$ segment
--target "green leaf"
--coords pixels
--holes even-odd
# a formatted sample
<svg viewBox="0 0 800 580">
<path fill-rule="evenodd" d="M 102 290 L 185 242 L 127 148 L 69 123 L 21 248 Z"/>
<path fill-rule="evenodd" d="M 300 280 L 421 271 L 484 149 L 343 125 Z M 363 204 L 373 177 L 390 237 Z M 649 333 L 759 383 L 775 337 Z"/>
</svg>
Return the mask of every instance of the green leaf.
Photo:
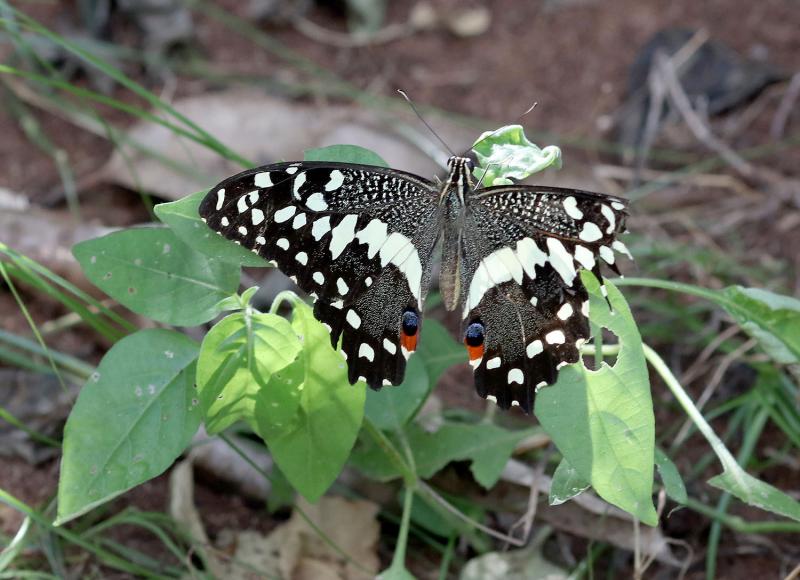
<svg viewBox="0 0 800 580">
<path fill-rule="evenodd" d="M 163 323 L 180 326 L 195 326 L 210 320 L 220 313 L 218 303 L 235 292 L 239 283 L 239 267 L 214 260 L 192 250 L 182 242 L 168 228 L 132 228 L 74 245 L 73 252 L 88 279 L 107 294 L 134 312 Z"/>
<path fill-rule="evenodd" d="M 401 385 L 387 387 L 377 391 L 367 388 L 366 395 L 365 414 L 379 428 L 385 430 L 398 430 L 414 417 L 426 399 L 430 391 L 430 382 L 422 361 L 418 356 L 414 356 L 409 359 L 404 380 Z"/>
<path fill-rule="evenodd" d="M 465 363 L 467 359 L 467 353 L 465 347 L 454 340 L 444 326 L 435 320 L 426 320 L 423 324 L 419 344 L 414 358 L 420 357 L 424 364 L 432 386 L 436 385 L 443 372 L 455 364 Z"/>
<path fill-rule="evenodd" d="M 197 382 L 207 430 L 213 434 L 223 430 L 239 420 L 244 420 L 253 426 L 257 398 L 275 373 L 282 371 L 294 362 L 301 348 L 301 344 L 287 320 L 274 314 L 255 313 L 247 307 L 244 311 L 232 314 L 217 323 L 206 335 L 201 346 L 197 370 Z M 287 390 L 280 400 L 283 405 L 296 407 L 298 397 Z"/>
<path fill-rule="evenodd" d="M 737 321 L 747 333 L 757 339 L 768 354 L 776 361 L 782 364 L 800 364 L 800 300 L 761 289 L 732 286 L 719 293 L 727 299 L 719 302 Z"/>
<path fill-rule="evenodd" d="M 588 489 L 590 485 L 566 459 L 562 459 L 557 467 L 552 479 L 551 487 L 549 495 L 549 505 L 559 505 L 573 498 Z"/>
<path fill-rule="evenodd" d="M 478 163 L 474 171 L 475 178 L 481 180 L 484 186 L 511 184 L 515 180 L 522 180 L 532 174 L 552 166 L 556 168 L 561 168 L 561 150 L 555 146 L 548 146 L 542 149 L 527 139 L 521 125 L 508 125 L 494 131 L 485 132 L 477 139 L 472 148 L 476 155 Z"/>
<path fill-rule="evenodd" d="M 214 259 L 239 266 L 258 267 L 271 267 L 268 263 L 255 253 L 227 239 L 210 229 L 199 216 L 198 209 L 207 192 L 201 191 L 176 201 L 156 205 L 154 209 L 156 216 L 163 222 L 168 225 L 179 238 L 194 250 Z"/>
<path fill-rule="evenodd" d="M 294 304 L 292 327 L 304 345 L 296 362 L 285 371 L 292 375 L 292 384 L 284 387 L 294 389 L 295 375 L 300 384 L 296 388 L 299 393 L 299 400 L 294 413 L 290 415 L 280 403 L 276 407 L 263 395 L 256 400 L 257 431 L 267 443 L 278 466 L 299 493 L 312 502 L 316 501 L 336 479 L 349 455 L 362 423 L 365 399 L 365 385 L 361 382 L 351 386 L 347 378 L 347 369 L 342 355 L 331 347 L 329 333 L 313 316 L 312 309 L 297 299 Z M 276 376 L 270 382 L 264 394 L 279 390 L 282 377 Z"/>
<path fill-rule="evenodd" d="M 670 458 L 660 449 L 656 447 L 655 452 L 655 463 L 667 494 L 672 499 L 676 502 L 682 504 L 686 504 L 688 500 L 687 492 L 683 481 L 677 468 Z"/>
<path fill-rule="evenodd" d="M 350 163 L 387 167 L 389 166 L 380 156 L 373 152 L 360 146 L 352 145 L 334 145 L 325 147 L 309 149 L 304 152 L 304 161 L 322 161 Z"/>
<path fill-rule="evenodd" d="M 137 332 L 122 339 L 111 348 L 101 361 L 96 372 L 82 389 L 66 423 L 58 495 L 58 525 L 76 517 L 165 471 L 184 450 L 199 426 L 202 416 L 194 385 L 194 374 L 198 345 L 186 336 L 170 330 L 150 329 Z"/>
<path fill-rule="evenodd" d="M 710 479 L 708 483 L 733 495 L 748 504 L 795 520 L 800 522 L 800 503 L 788 495 L 776 488 L 752 476 L 740 469 L 732 470 L 726 469 L 723 473 Z"/>
<path fill-rule="evenodd" d="M 538 432 L 535 428 L 512 431 L 487 423 L 468 424 L 451 422 L 443 424 L 435 433 L 428 433 L 418 426 L 413 424 L 407 427 L 405 435 L 414 457 L 417 474 L 423 478 L 429 478 L 452 461 L 471 461 L 470 468 L 476 480 L 485 488 L 491 488 L 500 476 L 517 443 L 524 438 Z M 366 441 L 353 454 L 353 464 L 369 477 L 379 480 L 389 480 L 401 476 L 394 465 L 381 449 Z"/>
<path fill-rule="evenodd" d="M 602 498 L 632 514 L 648 525 L 657 525 L 657 515 L 652 501 L 655 435 L 654 418 L 648 373 L 640 336 L 628 306 L 620 292 L 607 281 L 608 297 L 614 310 L 610 311 L 605 299 L 600 295 L 598 281 L 590 272 L 582 271 L 581 276 L 590 296 L 590 318 L 594 323 L 607 328 L 618 337 L 621 347 L 613 367 L 604 362 L 598 371 L 587 370 L 581 362 L 561 368 L 557 384 L 539 391 L 536 398 L 535 414 L 562 454 L 584 479 L 588 481 Z"/>
</svg>

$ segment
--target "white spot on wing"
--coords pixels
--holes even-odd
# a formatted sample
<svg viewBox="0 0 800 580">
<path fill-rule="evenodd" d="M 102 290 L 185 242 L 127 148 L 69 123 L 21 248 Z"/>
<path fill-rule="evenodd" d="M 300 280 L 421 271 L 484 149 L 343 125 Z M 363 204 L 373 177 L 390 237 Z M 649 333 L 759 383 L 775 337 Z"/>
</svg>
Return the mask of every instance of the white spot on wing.
<svg viewBox="0 0 800 580">
<path fill-rule="evenodd" d="M 361 324 L 361 318 L 354 310 L 350 309 L 346 315 L 346 320 L 352 327 L 356 329 L 360 328 Z"/>
<path fill-rule="evenodd" d="M 612 250 L 607 246 L 600 246 L 599 251 L 600 257 L 609 264 L 614 264 L 615 260 L 615 256 Z"/>
<path fill-rule="evenodd" d="M 316 241 L 319 241 L 326 233 L 330 231 L 330 216 L 325 216 L 314 221 L 312 228 L 312 235 Z"/>
<path fill-rule="evenodd" d="M 393 355 L 397 353 L 397 348 L 395 344 L 387 338 L 383 338 L 383 346 L 386 351 Z"/>
<path fill-rule="evenodd" d="M 258 236 L 255 241 L 256 241 L 257 244 L 262 245 L 266 244 L 266 239 L 262 236 Z"/>
<path fill-rule="evenodd" d="M 591 222 L 584 222 L 583 228 L 579 234 L 579 238 L 584 241 L 589 242 L 593 242 L 598 240 L 602 238 L 602 233 L 597 225 Z"/>
<path fill-rule="evenodd" d="M 611 204 L 612 208 L 618 211 L 620 211 L 624 210 L 625 206 L 623 203 L 618 202 L 614 201 L 615 202 L 611 202 Z"/>
<path fill-rule="evenodd" d="M 264 221 L 265 217 L 263 211 L 259 209 L 253 208 L 251 214 L 252 222 L 253 226 L 258 225 Z"/>
<path fill-rule="evenodd" d="M 348 214 L 342 220 L 332 231 L 332 238 L 329 247 L 331 253 L 332 259 L 338 258 L 347 246 L 352 242 L 355 237 L 355 226 L 359 217 L 354 214 Z"/>
<path fill-rule="evenodd" d="M 559 330 L 555 330 L 545 335 L 545 341 L 549 344 L 561 344 L 565 343 L 566 339 L 563 331 Z"/>
<path fill-rule="evenodd" d="M 247 196 L 246 194 L 241 196 L 237 202 L 237 209 L 240 214 L 245 212 L 248 208 L 247 203 Z"/>
<path fill-rule="evenodd" d="M 223 227 L 227 227 L 231 224 L 230 223 L 227 217 L 224 216 L 221 218 L 221 222 L 220 222 Z"/>
<path fill-rule="evenodd" d="M 309 196 L 306 200 L 305 205 L 311 210 L 317 212 L 321 211 L 325 211 L 328 207 L 323 195 L 321 192 L 315 192 Z"/>
<path fill-rule="evenodd" d="M 362 343 L 359 348 L 359 357 L 365 358 L 371 362 L 374 361 L 374 354 L 375 354 L 373 349 L 370 345 L 366 343 Z"/>
<path fill-rule="evenodd" d="M 349 290 L 349 287 L 343 278 L 338 278 L 337 281 L 337 287 L 339 294 L 343 296 L 347 294 Z"/>
<path fill-rule="evenodd" d="M 306 214 L 304 213 L 298 213 L 295 217 L 292 223 L 293 230 L 299 229 L 306 225 L 307 221 Z"/>
<path fill-rule="evenodd" d="M 324 284 L 325 280 L 323 273 L 318 271 L 313 273 L 312 278 L 316 283 L 320 285 Z"/>
<path fill-rule="evenodd" d="M 368 245 L 367 254 L 368 258 L 372 259 L 377 254 L 381 247 L 387 240 L 387 227 L 385 223 L 378 219 L 372 219 L 365 227 L 356 234 L 356 237 L 360 243 Z"/>
<path fill-rule="evenodd" d="M 601 211 L 602 215 L 606 218 L 609 224 L 605 232 L 611 234 L 614 230 L 616 225 L 616 219 L 614 213 L 611 208 L 604 204 L 601 204 Z"/>
<path fill-rule="evenodd" d="M 331 304 L 332 308 L 343 309 L 343 301 L 341 300 L 337 300 L 333 302 Z"/>
<path fill-rule="evenodd" d="M 292 175 L 296 173 L 298 169 L 298 167 L 293 165 L 286 168 L 285 171 L 287 174 Z"/>
<path fill-rule="evenodd" d="M 589 249 L 584 246 L 580 245 L 576 245 L 574 255 L 577 262 L 586 269 L 591 270 L 595 265 L 595 260 L 594 255 Z"/>
<path fill-rule="evenodd" d="M 282 249 L 284 250 L 288 250 L 289 246 L 289 240 L 285 238 L 281 238 L 276 241 L 276 245 Z"/>
<path fill-rule="evenodd" d="M 225 189 L 223 188 L 219 190 L 218 189 L 217 196 L 218 196 L 217 200 L 216 209 L 217 211 L 221 210 L 224 203 L 225 197 Z"/>
<path fill-rule="evenodd" d="M 299 200 L 300 198 L 299 190 L 306 180 L 306 173 L 301 173 L 294 179 L 293 186 L 293 196 Z"/>
<path fill-rule="evenodd" d="M 517 242 L 516 249 L 517 257 L 525 272 L 531 279 L 535 278 L 535 265 L 543 266 L 547 260 L 547 254 L 542 251 L 533 239 L 529 238 L 525 238 Z"/>
<path fill-rule="evenodd" d="M 571 317 L 574 311 L 572 306 L 568 303 L 564 303 L 561 307 L 557 312 L 557 316 L 562 320 L 566 320 Z"/>
<path fill-rule="evenodd" d="M 303 265 L 306 265 L 308 261 L 308 257 L 307 253 L 303 252 L 298 252 L 295 257 L 296 261 Z"/>
<path fill-rule="evenodd" d="M 337 170 L 333 170 L 330 174 L 330 178 L 328 182 L 325 186 L 325 191 L 333 191 L 339 188 L 342 184 L 344 180 L 344 175 L 341 171 Z"/>
<path fill-rule="evenodd" d="M 254 182 L 255 186 L 261 188 L 272 187 L 273 185 L 269 172 L 263 172 L 257 173 L 254 177 Z"/>
<path fill-rule="evenodd" d="M 564 209 L 568 216 L 576 220 L 579 220 L 583 218 L 583 213 L 577 206 L 577 199 L 573 196 L 568 196 L 562 201 Z"/>
<path fill-rule="evenodd" d="M 512 369 L 508 373 L 508 384 L 516 383 L 520 384 L 524 384 L 524 375 L 522 370 L 516 368 Z"/>
<path fill-rule="evenodd" d="M 296 211 L 296 207 L 292 205 L 289 205 L 275 212 L 274 219 L 276 223 L 282 223 L 287 221 L 294 216 Z"/>
<path fill-rule="evenodd" d="M 616 240 L 612 243 L 611 247 L 618 252 L 622 253 L 628 256 L 628 258 L 633 259 L 632 255 L 624 243 L 618 240 Z"/>
<path fill-rule="evenodd" d="M 238 231 L 242 236 L 246 236 L 248 233 L 248 232 L 247 228 L 243 226 L 239 226 Z"/>
<path fill-rule="evenodd" d="M 488 360 L 486 364 L 486 368 L 488 369 L 492 369 L 499 368 L 501 364 L 501 358 L 499 357 L 495 357 L 493 358 Z"/>
<path fill-rule="evenodd" d="M 552 266 L 568 286 L 572 284 L 575 277 L 576 273 L 572 257 L 559 239 L 548 237 L 546 241 Z"/>
<path fill-rule="evenodd" d="M 544 351 L 543 350 L 543 345 L 542 341 L 537 339 L 530 343 L 526 348 L 526 353 L 528 358 L 532 358 Z"/>
</svg>

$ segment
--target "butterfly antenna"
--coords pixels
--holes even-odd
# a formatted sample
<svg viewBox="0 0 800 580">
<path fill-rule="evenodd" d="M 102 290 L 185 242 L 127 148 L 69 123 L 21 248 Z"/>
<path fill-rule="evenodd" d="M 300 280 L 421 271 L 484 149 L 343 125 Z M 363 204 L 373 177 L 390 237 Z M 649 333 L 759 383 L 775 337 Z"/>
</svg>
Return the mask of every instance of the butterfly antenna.
<svg viewBox="0 0 800 580">
<path fill-rule="evenodd" d="M 403 90 L 399 89 L 397 91 L 408 103 L 413 111 L 420 120 L 428 129 L 439 141 L 452 156 L 457 156 L 448 145 L 436 132 L 431 126 L 419 112 L 413 102 Z"/>
</svg>

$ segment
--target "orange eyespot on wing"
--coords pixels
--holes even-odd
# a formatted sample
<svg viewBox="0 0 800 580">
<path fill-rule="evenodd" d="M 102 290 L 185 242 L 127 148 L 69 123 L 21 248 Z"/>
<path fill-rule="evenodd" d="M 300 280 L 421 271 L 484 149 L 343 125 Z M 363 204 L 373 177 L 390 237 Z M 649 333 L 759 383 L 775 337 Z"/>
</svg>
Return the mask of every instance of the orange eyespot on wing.
<svg viewBox="0 0 800 580">
<path fill-rule="evenodd" d="M 412 335 L 409 335 L 404 332 L 402 332 L 400 337 L 401 345 L 406 351 L 411 352 L 415 351 L 417 346 L 419 333 L 418 331 Z"/>
<path fill-rule="evenodd" d="M 474 361 L 479 359 L 483 357 L 484 353 L 484 348 L 483 344 L 476 346 L 471 345 L 465 340 L 464 342 L 467 349 L 470 361 Z"/>
</svg>

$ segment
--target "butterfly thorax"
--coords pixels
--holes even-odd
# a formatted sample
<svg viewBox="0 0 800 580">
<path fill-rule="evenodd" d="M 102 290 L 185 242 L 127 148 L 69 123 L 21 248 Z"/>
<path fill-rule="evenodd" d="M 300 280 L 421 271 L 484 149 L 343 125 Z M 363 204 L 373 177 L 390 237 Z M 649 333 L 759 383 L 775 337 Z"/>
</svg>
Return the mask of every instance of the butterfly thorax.
<svg viewBox="0 0 800 580">
<path fill-rule="evenodd" d="M 466 205 L 465 200 L 474 189 L 475 185 L 471 173 L 472 161 L 467 158 L 453 156 L 448 161 L 449 173 L 447 179 L 443 182 L 440 197 L 440 207 L 442 214 L 442 264 L 440 274 L 440 288 L 445 306 L 449 310 L 455 310 L 458 306 L 461 294 L 461 242 L 465 220 Z"/>
</svg>

